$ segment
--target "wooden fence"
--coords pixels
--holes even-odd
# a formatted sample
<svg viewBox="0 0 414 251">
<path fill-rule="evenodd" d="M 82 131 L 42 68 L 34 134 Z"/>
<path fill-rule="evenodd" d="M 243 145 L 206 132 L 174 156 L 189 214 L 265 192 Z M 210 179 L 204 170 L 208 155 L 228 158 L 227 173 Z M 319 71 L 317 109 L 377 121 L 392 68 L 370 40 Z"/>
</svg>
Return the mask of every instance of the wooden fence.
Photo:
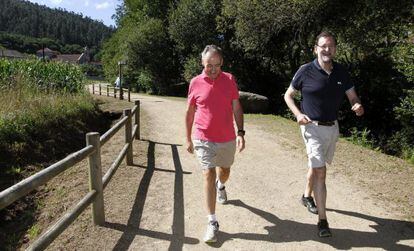
<svg viewBox="0 0 414 251">
<path fill-rule="evenodd" d="M 94 225 L 103 225 L 105 221 L 103 191 L 125 157 L 127 165 L 133 165 L 133 139 L 140 139 L 140 101 L 137 100 L 132 110 L 130 109 L 124 109 L 123 118 L 118 122 L 109 130 L 101 136 L 96 132 L 91 132 L 86 134 L 86 147 L 69 155 L 65 158 L 35 174 L 0 192 L 0 210 L 6 207 L 50 180 L 59 174 L 85 159 L 88 158 L 89 166 L 89 192 L 71 209 L 51 227 L 42 234 L 27 250 L 43 250 L 71 224 L 91 203 L 92 205 L 92 217 Z M 113 137 L 122 127 L 125 127 L 125 143 L 122 149 L 104 176 L 102 176 L 101 159 L 101 147 Z M 132 122 L 134 117 L 134 125 Z"/>
<path fill-rule="evenodd" d="M 92 84 L 92 94 L 97 94 L 101 95 L 105 94 L 109 97 L 110 96 L 116 98 L 118 94 L 119 99 L 123 100 L 124 98 L 123 96 L 125 91 L 127 94 L 127 98 L 129 103 L 131 100 L 130 96 L 131 90 L 131 88 L 130 87 L 126 88 L 121 88 L 115 87 L 111 85 L 107 84 L 103 84 L 99 83 L 100 84 Z"/>
</svg>

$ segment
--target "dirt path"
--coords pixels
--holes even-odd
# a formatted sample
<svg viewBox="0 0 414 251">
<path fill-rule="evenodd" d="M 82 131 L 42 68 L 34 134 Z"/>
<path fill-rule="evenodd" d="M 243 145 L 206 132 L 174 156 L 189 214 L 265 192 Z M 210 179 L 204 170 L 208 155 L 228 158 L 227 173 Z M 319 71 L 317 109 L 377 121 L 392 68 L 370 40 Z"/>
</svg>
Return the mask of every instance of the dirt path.
<svg viewBox="0 0 414 251">
<path fill-rule="evenodd" d="M 246 150 L 237 156 L 227 187 L 229 201 L 228 205 L 217 205 L 217 212 L 220 228 L 219 241 L 210 247 L 201 241 L 206 225 L 206 220 L 202 197 L 202 175 L 195 156 L 187 153 L 184 148 L 184 119 L 185 101 L 178 99 L 167 99 L 133 94 L 132 99 L 141 99 L 142 140 L 134 142 L 134 166 L 121 166 L 105 190 L 106 224 L 101 227 L 92 227 L 89 211 L 83 213 L 81 217 L 52 244 L 49 249 L 82 250 L 203 250 L 219 248 L 223 250 L 321 250 L 361 248 L 365 249 L 414 250 L 414 223 L 407 221 L 399 220 L 401 215 L 392 212 L 387 205 L 380 203 L 350 183 L 348 178 L 336 171 L 328 171 L 327 183 L 328 189 L 328 216 L 333 234 L 333 238 L 321 239 L 316 236 L 316 216 L 309 213 L 298 201 L 303 191 L 306 167 L 301 144 L 286 142 L 283 138 L 283 133 L 271 133 L 246 119 Z M 122 143 L 122 135 L 118 135 L 118 141 L 113 142 L 104 152 L 113 153 Z M 337 155 L 339 164 L 346 161 Z M 104 165 L 110 161 L 103 158 Z"/>
</svg>

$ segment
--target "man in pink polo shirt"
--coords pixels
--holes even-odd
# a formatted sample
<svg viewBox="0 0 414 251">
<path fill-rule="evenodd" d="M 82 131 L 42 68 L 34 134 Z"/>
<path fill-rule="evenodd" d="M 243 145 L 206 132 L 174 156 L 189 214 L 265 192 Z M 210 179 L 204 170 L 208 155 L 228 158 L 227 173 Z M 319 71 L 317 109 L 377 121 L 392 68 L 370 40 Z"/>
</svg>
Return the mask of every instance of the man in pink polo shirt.
<svg viewBox="0 0 414 251">
<path fill-rule="evenodd" d="M 204 178 L 204 186 L 205 200 L 208 217 L 208 223 L 207 230 L 204 237 L 204 241 L 208 243 L 217 241 L 217 235 L 219 226 L 215 212 L 216 201 L 223 204 L 227 201 L 227 196 L 224 184 L 228 179 L 230 174 L 230 168 L 234 161 L 234 157 L 236 150 L 236 146 L 240 153 L 245 147 L 243 124 L 243 111 L 239 99 L 238 89 L 234 77 L 229 73 L 220 71 L 223 63 L 223 58 L 221 49 L 214 45 L 207 45 L 201 55 L 204 69 L 202 73 L 192 79 L 189 87 L 188 98 L 188 105 L 186 113 L 186 124 L 187 152 L 192 153 L 195 151 L 203 170 Z M 233 115 L 238 129 L 237 136 L 236 135 L 233 122 Z M 192 130 L 194 124 L 194 130 L 192 136 Z"/>
</svg>

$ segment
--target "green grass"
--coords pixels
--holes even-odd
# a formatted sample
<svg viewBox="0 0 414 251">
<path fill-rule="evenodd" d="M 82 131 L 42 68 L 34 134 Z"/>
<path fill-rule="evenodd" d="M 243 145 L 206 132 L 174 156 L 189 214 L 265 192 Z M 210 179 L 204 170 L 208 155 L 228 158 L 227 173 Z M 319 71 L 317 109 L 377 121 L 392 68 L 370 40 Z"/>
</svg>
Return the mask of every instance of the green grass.
<svg viewBox="0 0 414 251">
<path fill-rule="evenodd" d="M 346 140 L 347 140 L 353 143 L 353 144 L 362 146 L 366 148 L 374 150 L 378 150 L 380 148 L 376 149 L 375 149 L 374 145 L 374 141 L 371 139 L 370 138 L 370 130 L 369 130 L 366 128 L 365 128 L 361 131 L 360 132 L 357 128 L 353 127 L 350 131 L 351 132 L 351 136 L 346 138 Z"/>
<path fill-rule="evenodd" d="M 32 226 L 28 231 L 28 235 L 31 240 L 35 239 L 39 234 L 40 234 L 41 230 L 39 226 L 35 224 L 35 225 Z"/>
<path fill-rule="evenodd" d="M 92 113 L 96 108 L 94 102 L 88 94 L 48 93 L 44 92 L 28 87 L 23 86 L 3 91 L 0 95 L 0 148 L 7 148 L 10 150 L 18 152 L 28 147 L 28 143 L 32 138 L 33 135 L 50 125 L 58 126 L 69 118 L 80 116 Z"/>
</svg>

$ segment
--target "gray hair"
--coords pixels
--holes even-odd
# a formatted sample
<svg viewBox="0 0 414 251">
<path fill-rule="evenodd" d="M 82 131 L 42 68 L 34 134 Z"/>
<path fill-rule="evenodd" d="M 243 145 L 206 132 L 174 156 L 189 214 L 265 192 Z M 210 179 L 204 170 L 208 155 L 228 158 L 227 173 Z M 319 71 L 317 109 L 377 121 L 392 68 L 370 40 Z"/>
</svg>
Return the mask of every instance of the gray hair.
<svg viewBox="0 0 414 251">
<path fill-rule="evenodd" d="M 201 54 L 202 59 L 204 59 L 206 57 L 207 53 L 211 52 L 216 53 L 222 58 L 223 58 L 222 49 L 219 47 L 213 44 L 206 46 Z"/>
</svg>

